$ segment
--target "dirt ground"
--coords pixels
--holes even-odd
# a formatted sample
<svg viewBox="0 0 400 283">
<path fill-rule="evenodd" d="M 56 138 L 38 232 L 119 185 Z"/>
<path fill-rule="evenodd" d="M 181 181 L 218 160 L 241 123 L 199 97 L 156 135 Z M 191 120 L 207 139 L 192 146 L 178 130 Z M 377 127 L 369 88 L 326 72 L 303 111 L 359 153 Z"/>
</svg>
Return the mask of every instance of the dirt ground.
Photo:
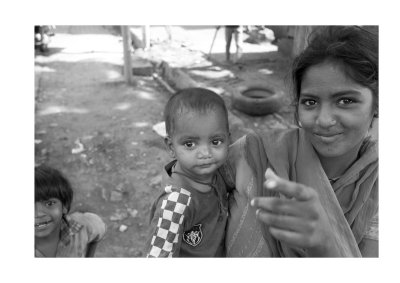
<svg viewBox="0 0 400 283">
<path fill-rule="evenodd" d="M 124 81 L 123 73 L 122 40 L 115 28 L 98 26 L 92 27 L 58 27 L 50 45 L 50 50 L 47 54 L 35 53 L 35 164 L 45 163 L 61 170 L 70 180 L 75 190 L 73 210 L 90 210 L 101 216 L 109 227 L 104 240 L 98 246 L 96 257 L 142 257 L 149 232 L 149 212 L 151 203 L 159 191 L 161 166 L 169 161 L 162 138 L 151 129 L 153 125 L 163 120 L 162 116 L 163 108 L 171 93 L 150 76 L 135 76 L 135 86 L 128 86 Z M 140 54 L 151 61 L 166 60 L 173 66 L 181 68 L 202 85 L 213 88 L 224 97 L 232 114 L 241 121 L 233 134 L 235 139 L 243 133 L 243 128 L 266 128 L 289 127 L 291 114 L 289 107 L 284 107 L 277 116 L 250 117 L 231 108 L 229 88 L 235 87 L 248 80 L 266 80 L 279 89 L 285 89 L 283 78 L 287 71 L 289 60 L 277 52 L 245 54 L 241 65 L 225 64 L 216 50 L 213 58 L 208 58 L 204 52 L 177 42 L 154 41 L 150 50 Z"/>
</svg>

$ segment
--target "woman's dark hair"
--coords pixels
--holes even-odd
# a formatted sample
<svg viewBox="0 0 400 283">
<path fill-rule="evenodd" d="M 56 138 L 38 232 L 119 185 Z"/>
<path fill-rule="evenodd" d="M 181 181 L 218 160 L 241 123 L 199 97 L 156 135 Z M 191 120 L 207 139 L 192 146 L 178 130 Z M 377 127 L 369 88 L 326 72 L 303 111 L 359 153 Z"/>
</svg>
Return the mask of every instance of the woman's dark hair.
<svg viewBox="0 0 400 283">
<path fill-rule="evenodd" d="M 73 197 L 73 191 L 71 186 L 68 180 L 63 176 L 61 172 L 56 169 L 50 167 L 45 165 L 41 165 L 35 168 L 35 202 L 41 201 L 45 201 L 51 198 L 58 198 L 69 213 Z"/>
<path fill-rule="evenodd" d="M 219 95 L 212 91 L 204 88 L 187 88 L 179 91 L 170 98 L 165 107 L 164 112 L 164 116 L 166 127 L 166 131 L 168 135 L 172 135 L 173 133 L 176 121 L 180 116 L 188 111 L 192 111 L 196 113 L 202 113 L 206 114 L 208 111 L 213 110 L 220 109 L 226 118 L 227 129 L 229 129 L 228 120 L 228 114 L 226 106 L 224 101 Z"/>
<path fill-rule="evenodd" d="M 378 108 L 378 26 L 367 26 L 363 27 L 353 26 L 326 26 L 315 28 L 308 38 L 308 45 L 304 51 L 298 55 L 293 62 L 292 69 L 292 78 L 294 94 L 294 102 L 297 103 L 299 99 L 303 77 L 307 70 L 311 67 L 325 61 L 329 61 L 340 64 L 347 75 L 358 84 L 368 88 L 372 91 L 374 99 L 374 105 L 373 109 L 377 114 Z"/>
</svg>

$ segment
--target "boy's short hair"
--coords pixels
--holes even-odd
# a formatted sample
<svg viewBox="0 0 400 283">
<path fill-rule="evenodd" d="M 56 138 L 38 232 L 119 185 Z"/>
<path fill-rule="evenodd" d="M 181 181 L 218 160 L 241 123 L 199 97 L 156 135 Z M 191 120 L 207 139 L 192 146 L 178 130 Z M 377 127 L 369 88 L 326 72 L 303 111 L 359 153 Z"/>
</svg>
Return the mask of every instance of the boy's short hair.
<svg viewBox="0 0 400 283">
<path fill-rule="evenodd" d="M 56 198 L 60 200 L 64 207 L 66 207 L 68 212 L 70 210 L 73 197 L 73 191 L 71 186 L 68 180 L 63 176 L 61 172 L 56 169 L 50 167 L 45 165 L 41 165 L 35 168 L 35 202 L 43 201 L 47 200 L 51 198 Z"/>
<path fill-rule="evenodd" d="M 229 131 L 228 118 L 228 112 L 224 101 L 219 95 L 212 91 L 204 88 L 187 88 L 177 92 L 170 98 L 165 107 L 164 112 L 164 116 L 166 127 L 166 131 L 169 136 L 173 134 L 174 128 L 176 121 L 180 116 L 188 111 L 192 111 L 201 114 L 205 114 L 210 111 L 220 109 L 223 113 L 226 118 L 226 122 L 228 131 Z"/>
</svg>

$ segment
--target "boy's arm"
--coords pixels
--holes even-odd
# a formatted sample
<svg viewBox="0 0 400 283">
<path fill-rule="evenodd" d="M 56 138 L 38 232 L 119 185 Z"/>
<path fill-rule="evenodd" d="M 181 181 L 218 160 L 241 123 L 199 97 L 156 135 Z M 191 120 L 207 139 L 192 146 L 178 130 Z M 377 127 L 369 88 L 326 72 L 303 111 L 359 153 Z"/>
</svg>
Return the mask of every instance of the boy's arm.
<svg viewBox="0 0 400 283">
<path fill-rule="evenodd" d="M 87 246 L 87 248 L 86 252 L 85 257 L 94 257 L 95 252 L 98 244 L 98 241 L 94 241 L 90 242 Z"/>
<path fill-rule="evenodd" d="M 166 187 L 167 194 L 158 201 L 156 212 L 151 224 L 152 228 L 152 232 L 150 245 L 148 249 L 147 257 L 178 257 L 179 255 L 180 247 L 182 239 L 182 234 L 184 231 L 185 222 L 189 217 L 189 206 L 191 199 L 190 192 L 184 189 L 181 189 L 177 191 L 171 191 L 171 187 Z"/>
<path fill-rule="evenodd" d="M 90 212 L 86 212 L 84 213 L 83 213 L 88 231 L 88 241 L 89 243 L 94 242 L 98 242 L 102 240 L 106 232 L 106 225 L 102 219 L 96 214 Z"/>
<path fill-rule="evenodd" d="M 96 214 L 89 212 L 76 212 L 70 215 L 80 223 L 83 224 L 87 232 L 87 241 L 86 248 L 85 257 L 94 257 L 98 242 L 102 240 L 106 232 L 106 225 L 102 219 Z"/>
</svg>

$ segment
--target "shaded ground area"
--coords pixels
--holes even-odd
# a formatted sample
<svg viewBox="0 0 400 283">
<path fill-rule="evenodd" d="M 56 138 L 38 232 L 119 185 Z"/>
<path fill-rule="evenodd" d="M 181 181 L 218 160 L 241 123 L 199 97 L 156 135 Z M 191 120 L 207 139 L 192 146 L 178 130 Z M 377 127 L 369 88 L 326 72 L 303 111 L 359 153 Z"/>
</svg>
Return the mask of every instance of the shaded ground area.
<svg viewBox="0 0 400 283">
<path fill-rule="evenodd" d="M 160 136 L 151 129 L 153 125 L 163 120 L 162 112 L 170 93 L 151 77 L 135 76 L 136 86 L 126 86 L 123 75 L 122 40 L 117 29 L 99 26 L 91 27 L 58 27 L 50 45 L 49 54 L 35 53 L 35 164 L 46 163 L 59 169 L 69 178 L 75 190 L 74 210 L 90 210 L 101 216 L 109 227 L 105 238 L 98 247 L 96 257 L 143 257 L 148 233 L 148 217 L 151 204 L 158 192 L 162 167 L 169 159 Z M 248 56 L 238 65 L 226 64 L 218 58 L 218 50 L 210 59 L 202 49 L 179 40 L 168 42 L 156 40 L 147 52 L 136 52 L 142 57 L 156 64 L 164 59 L 173 67 L 180 68 L 200 85 L 212 88 L 223 96 L 233 117 L 234 139 L 244 133 L 246 128 L 257 128 L 268 129 L 290 126 L 291 112 L 288 104 L 276 115 L 251 117 L 233 109 L 230 104 L 231 90 L 244 82 L 261 80 L 269 82 L 273 87 L 287 92 L 282 78 L 286 75 L 289 60 L 276 51 L 257 53 Z M 211 27 L 209 34 L 215 33 Z"/>
</svg>

